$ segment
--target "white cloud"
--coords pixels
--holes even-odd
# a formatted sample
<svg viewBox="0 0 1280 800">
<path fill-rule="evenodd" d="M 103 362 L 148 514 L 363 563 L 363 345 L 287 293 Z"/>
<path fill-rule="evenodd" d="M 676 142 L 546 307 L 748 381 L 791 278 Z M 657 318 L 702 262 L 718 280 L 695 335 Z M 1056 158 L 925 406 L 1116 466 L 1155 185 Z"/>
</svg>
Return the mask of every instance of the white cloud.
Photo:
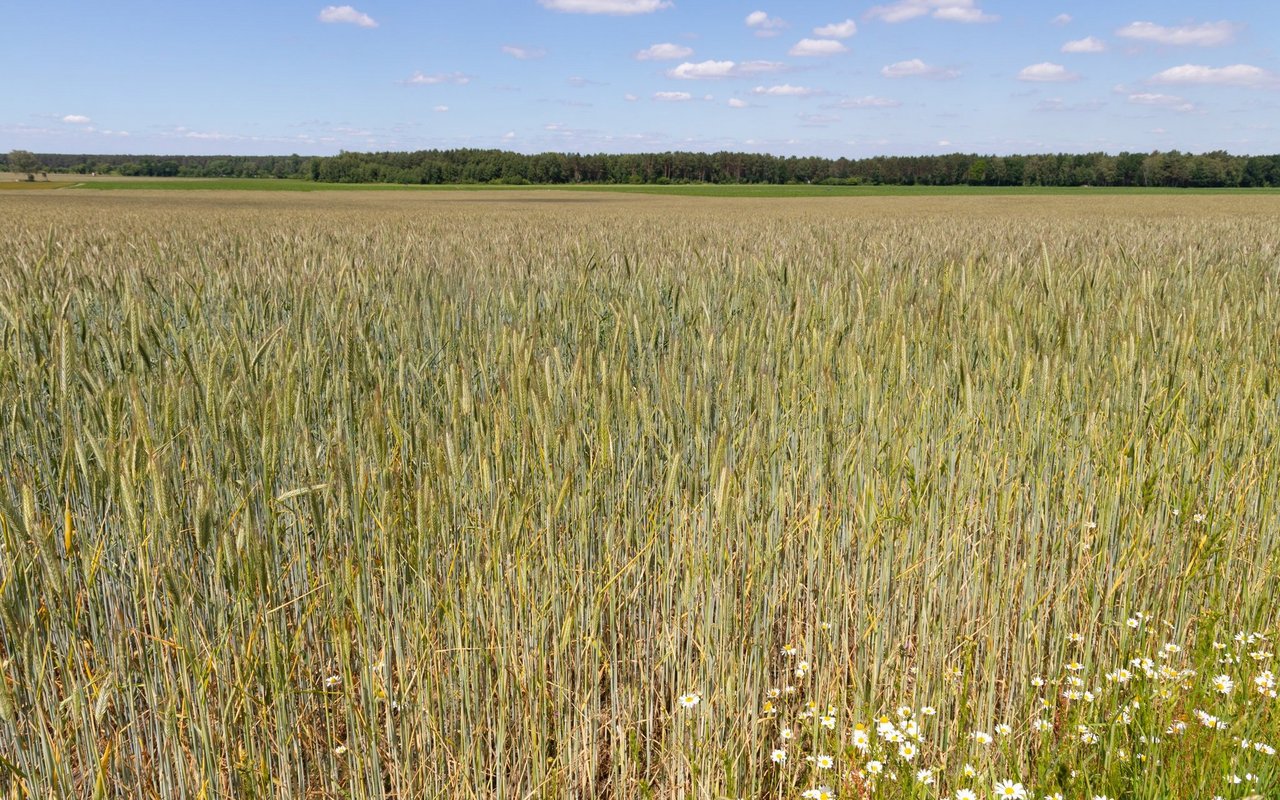
<svg viewBox="0 0 1280 800">
<path fill-rule="evenodd" d="M 539 0 L 541 5 L 551 10 L 566 13 L 600 14 L 615 15 L 630 15 L 650 13 L 671 7 L 672 3 L 667 0 Z"/>
<path fill-rule="evenodd" d="M 788 55 L 800 57 L 821 56 L 829 56 L 847 52 L 848 48 L 840 42 L 832 39 L 812 39 L 806 38 L 799 41 L 788 51 Z"/>
<path fill-rule="evenodd" d="M 693 50 L 686 46 L 670 43 L 658 43 L 637 52 L 634 57 L 638 60 L 675 60 L 685 58 L 693 54 Z"/>
<path fill-rule="evenodd" d="M 1073 18 L 1070 14 L 1065 13 L 1061 13 L 1050 20 L 1051 24 L 1061 26 L 1066 25 L 1072 22 Z"/>
<path fill-rule="evenodd" d="M 1136 21 L 1117 30 L 1116 35 L 1126 38 L 1167 45 L 1213 46 L 1227 44 L 1233 39 L 1237 28 L 1235 24 L 1226 21 L 1212 22 L 1175 27 L 1167 27 L 1145 21 Z"/>
<path fill-rule="evenodd" d="M 626 93 L 624 96 L 624 100 L 628 102 L 635 102 L 640 98 L 633 93 Z"/>
<path fill-rule="evenodd" d="M 752 90 L 754 94 L 772 96 L 812 96 L 819 93 L 818 90 L 807 87 L 799 86 L 795 86 L 788 84 L 770 86 L 757 86 Z"/>
<path fill-rule="evenodd" d="M 1165 70 L 1153 76 L 1151 80 L 1156 83 L 1175 84 L 1224 85 L 1257 88 L 1280 88 L 1280 76 L 1269 71 L 1256 66 L 1241 64 L 1219 67 L 1186 64 Z"/>
<path fill-rule="evenodd" d="M 71 114 L 62 117 L 62 122 L 74 124 L 86 124 L 92 121 L 88 116 L 75 114 Z"/>
<path fill-rule="evenodd" d="M 842 22 L 829 24 L 824 26 L 813 28 L 813 35 L 824 38 L 841 39 L 851 38 L 857 31 L 856 22 L 851 19 L 847 19 Z"/>
<path fill-rule="evenodd" d="M 365 28 L 373 28 L 378 26 L 377 22 L 367 14 L 359 11 L 349 5 L 337 6 L 330 5 L 322 9 L 318 17 L 320 21 L 327 23 L 337 23 L 352 24 Z"/>
<path fill-rule="evenodd" d="M 999 16 L 986 13 L 976 6 L 974 0 L 898 0 L 887 5 L 874 6 L 866 13 L 870 19 L 878 19 L 891 23 L 903 22 L 928 15 L 939 20 L 967 23 L 993 22 L 999 20 Z"/>
<path fill-rule="evenodd" d="M 834 104 L 836 108 L 857 110 L 864 109 L 880 109 L 897 107 L 901 106 L 901 102 L 893 99 L 870 95 L 857 98 L 848 98 L 840 101 Z"/>
<path fill-rule="evenodd" d="M 797 115 L 803 127 L 825 127 L 836 122 L 841 121 L 839 117 L 829 115 L 806 113 L 802 113 Z"/>
<path fill-rule="evenodd" d="M 1017 75 L 1017 80 L 1035 82 L 1059 82 L 1072 81 L 1078 79 L 1080 75 L 1068 71 L 1064 66 L 1048 62 L 1042 62 L 1023 68 Z"/>
<path fill-rule="evenodd" d="M 1106 51 L 1106 44 L 1101 40 L 1093 36 L 1089 36 L 1082 39 L 1067 41 L 1061 48 L 1061 52 L 1066 53 L 1097 53 Z"/>
<path fill-rule="evenodd" d="M 512 140 L 516 138 L 516 134 L 514 131 L 510 131 L 506 133 L 501 137 L 505 140 Z"/>
<path fill-rule="evenodd" d="M 920 77 L 938 79 L 949 79 L 958 77 L 959 71 L 930 65 L 919 59 L 912 59 L 895 63 L 884 67 L 881 71 L 882 76 L 893 79 L 909 77 Z"/>
<path fill-rule="evenodd" d="M 672 102 L 682 102 L 692 100 L 692 96 L 689 92 L 669 91 L 660 91 L 653 94 L 653 100 Z"/>
<path fill-rule="evenodd" d="M 731 98 L 727 101 L 727 105 L 732 108 L 739 109 L 748 107 L 750 104 L 738 98 Z"/>
<path fill-rule="evenodd" d="M 666 72 L 668 77 L 680 79 L 715 79 L 733 77 L 743 77 L 761 73 L 774 72 L 782 69 L 784 65 L 778 62 L 762 61 L 737 62 L 730 60 L 709 60 L 701 62 L 685 62 Z"/>
<path fill-rule="evenodd" d="M 769 16 L 766 12 L 757 10 L 747 15 L 744 21 L 747 26 L 755 30 L 757 36 L 764 37 L 774 36 L 789 25 L 783 19 Z"/>
<path fill-rule="evenodd" d="M 437 85 L 446 84 L 465 85 L 471 82 L 471 77 L 460 72 L 425 74 L 417 70 L 405 83 L 409 85 Z"/>
<path fill-rule="evenodd" d="M 445 113 L 449 111 L 449 106 L 445 105 L 438 105 L 433 108 L 433 112 L 440 113 Z"/>
<path fill-rule="evenodd" d="M 502 45 L 501 51 L 519 60 L 532 60 L 541 58 L 546 55 L 546 50 L 541 48 L 531 48 L 514 45 Z"/>
<path fill-rule="evenodd" d="M 1190 112 L 1196 110 L 1196 106 L 1181 97 L 1157 93 L 1136 93 L 1128 95 L 1127 101 L 1132 104 L 1159 107 L 1181 112 Z"/>
</svg>

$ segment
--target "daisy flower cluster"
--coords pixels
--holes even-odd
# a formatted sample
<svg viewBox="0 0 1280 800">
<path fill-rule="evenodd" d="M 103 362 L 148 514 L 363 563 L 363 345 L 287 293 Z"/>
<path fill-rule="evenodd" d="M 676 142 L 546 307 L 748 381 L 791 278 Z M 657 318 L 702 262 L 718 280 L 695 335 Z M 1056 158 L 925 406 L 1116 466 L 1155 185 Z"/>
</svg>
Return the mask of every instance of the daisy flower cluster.
<svg viewBox="0 0 1280 800">
<path fill-rule="evenodd" d="M 957 681 L 949 681 L 957 696 L 941 698 L 938 705 L 902 703 L 860 713 L 829 703 L 816 688 L 815 659 L 789 643 L 776 650 L 774 672 L 781 684 L 767 690 L 758 714 L 760 730 L 765 731 L 772 785 L 782 797 L 792 790 L 804 799 L 902 797 L 950 800 L 1005 798 L 1012 800 L 1109 800 L 1121 796 L 1142 796 L 1174 771 L 1223 799 L 1273 795 L 1280 787 L 1280 770 L 1273 741 L 1280 732 L 1271 636 L 1263 632 L 1240 632 L 1226 642 L 1210 642 L 1202 632 L 1174 637 L 1174 627 L 1137 612 L 1116 625 L 1114 636 L 1068 635 L 1060 662 L 1026 678 L 1022 698 L 1003 708 L 1004 718 L 975 725 Z"/>
</svg>

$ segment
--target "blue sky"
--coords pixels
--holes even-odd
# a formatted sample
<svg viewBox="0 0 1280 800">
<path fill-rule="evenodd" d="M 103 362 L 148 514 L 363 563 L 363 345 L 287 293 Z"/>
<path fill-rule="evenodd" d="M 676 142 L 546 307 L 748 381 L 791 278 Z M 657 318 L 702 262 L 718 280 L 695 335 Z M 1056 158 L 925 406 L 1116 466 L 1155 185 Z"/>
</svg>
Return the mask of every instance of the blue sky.
<svg viewBox="0 0 1280 800">
<path fill-rule="evenodd" d="M 876 2 L 725 0 L 473 0 L 469 2 L 354 0 L 352 5 L 284 0 L 277 2 L 80 2 L 15 0 L 5 12 L 6 40 L 0 51 L 0 151 L 197 154 L 326 154 L 349 150 L 497 147 L 521 151 L 619 152 L 728 149 L 786 154 L 859 157 L 881 154 L 1214 150 L 1248 153 L 1280 153 L 1280 4 L 1271 0 L 1070 2 L 1030 0 L 880 0 Z"/>
</svg>

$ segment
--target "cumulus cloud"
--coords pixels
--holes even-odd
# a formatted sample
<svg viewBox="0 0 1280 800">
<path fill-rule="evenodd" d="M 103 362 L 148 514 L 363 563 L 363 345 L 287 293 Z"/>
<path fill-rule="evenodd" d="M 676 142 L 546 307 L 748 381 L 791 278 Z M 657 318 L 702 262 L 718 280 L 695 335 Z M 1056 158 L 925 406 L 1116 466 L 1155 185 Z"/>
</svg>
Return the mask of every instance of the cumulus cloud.
<svg viewBox="0 0 1280 800">
<path fill-rule="evenodd" d="M 749 107 L 750 104 L 743 100 L 736 98 L 731 98 L 727 101 L 727 105 L 732 108 L 739 109 Z"/>
<path fill-rule="evenodd" d="M 839 41 L 832 39 L 813 39 L 805 38 L 796 43 L 788 52 L 790 56 L 805 57 L 828 56 L 847 52 L 848 48 Z"/>
<path fill-rule="evenodd" d="M 638 60 L 678 60 L 692 55 L 693 50 L 686 46 L 670 43 L 658 43 L 637 52 L 634 57 Z"/>
<path fill-rule="evenodd" d="M 1185 113 L 1197 110 L 1195 105 L 1178 96 L 1156 93 L 1134 93 L 1128 95 L 1127 101 L 1131 104 L 1158 107 Z"/>
<path fill-rule="evenodd" d="M 1106 44 L 1101 40 L 1093 36 L 1089 36 L 1082 39 L 1067 41 L 1061 48 L 1061 52 L 1066 53 L 1097 53 L 1106 51 Z"/>
<path fill-rule="evenodd" d="M 708 60 L 701 62 L 685 62 L 666 72 L 668 77 L 680 79 L 713 79 L 748 76 L 762 73 L 775 72 L 783 68 L 783 63 L 767 61 L 758 61 L 737 62 L 730 60 Z"/>
<path fill-rule="evenodd" d="M 433 108 L 433 112 L 440 113 L 445 113 L 449 111 L 449 106 L 445 105 L 438 105 Z"/>
<path fill-rule="evenodd" d="M 409 85 L 437 85 L 446 84 L 465 85 L 471 82 L 471 77 L 461 72 L 427 74 L 417 71 L 404 82 Z"/>
<path fill-rule="evenodd" d="M 62 117 L 62 122 L 74 124 L 87 124 L 91 122 L 90 117 L 83 115 L 71 114 Z"/>
<path fill-rule="evenodd" d="M 898 0 L 890 4 L 874 6 L 867 12 L 867 17 L 891 23 L 902 22 L 922 17 L 927 15 L 939 20 L 967 23 L 980 23 L 997 21 L 999 16 L 986 13 L 976 6 L 974 0 Z"/>
<path fill-rule="evenodd" d="M 671 7 L 672 3 L 667 0 L 539 0 L 541 5 L 550 10 L 566 13 L 601 14 L 623 16 L 650 13 Z"/>
<path fill-rule="evenodd" d="M 1168 27 L 1145 21 L 1136 21 L 1117 30 L 1116 35 L 1130 39 L 1167 45 L 1213 46 L 1227 44 L 1233 39 L 1237 29 L 1236 25 L 1227 21 L 1212 22 L 1174 27 Z"/>
<path fill-rule="evenodd" d="M 752 91 L 755 95 L 776 96 L 791 96 L 795 97 L 812 96 L 818 94 L 818 90 L 812 88 L 787 84 L 770 86 L 757 86 Z"/>
<path fill-rule="evenodd" d="M 514 45 L 503 45 L 501 49 L 503 53 L 505 53 L 519 60 L 532 60 L 541 58 L 546 55 L 546 50 L 541 48 L 532 48 Z"/>
<path fill-rule="evenodd" d="M 902 61 L 883 67 L 881 71 L 882 76 L 894 79 L 910 77 L 919 77 L 935 79 L 950 79 L 958 77 L 959 72 L 953 69 L 944 68 L 930 65 L 920 59 L 913 59 Z"/>
<path fill-rule="evenodd" d="M 766 12 L 758 10 L 750 13 L 744 21 L 748 27 L 754 29 L 757 36 L 764 37 L 774 36 L 789 25 L 783 19 L 769 16 Z"/>
<path fill-rule="evenodd" d="M 896 100 L 872 95 L 856 98 L 847 98 L 835 103 L 833 107 L 852 110 L 892 108 L 901 106 L 901 102 Z"/>
<path fill-rule="evenodd" d="M 1253 65 L 1238 64 L 1221 67 L 1186 64 L 1164 70 L 1151 78 L 1154 83 L 1176 84 L 1221 85 L 1255 88 L 1280 88 L 1280 75 Z"/>
<path fill-rule="evenodd" d="M 682 102 L 692 100 L 692 96 L 689 92 L 671 91 L 660 91 L 653 94 L 653 99 L 658 101 L 673 102 Z"/>
<path fill-rule="evenodd" d="M 1042 62 L 1023 68 L 1017 75 L 1018 80 L 1034 82 L 1057 82 L 1072 81 L 1078 79 L 1079 75 L 1068 70 L 1064 66 L 1048 62 Z"/>
<path fill-rule="evenodd" d="M 1061 13 L 1050 20 L 1050 23 L 1056 25 L 1061 26 L 1066 25 L 1072 22 L 1073 18 L 1070 14 L 1065 13 Z"/>
<path fill-rule="evenodd" d="M 332 23 L 352 24 L 365 28 L 373 28 L 378 26 L 377 22 L 367 14 L 359 11 L 350 5 L 335 6 L 331 5 L 322 9 L 318 17 L 321 22 Z"/>
<path fill-rule="evenodd" d="M 847 19 L 842 22 L 829 24 L 824 26 L 817 27 L 813 29 L 813 34 L 821 38 L 844 39 L 852 37 L 857 31 L 857 26 L 855 21 L 851 19 Z"/>
</svg>

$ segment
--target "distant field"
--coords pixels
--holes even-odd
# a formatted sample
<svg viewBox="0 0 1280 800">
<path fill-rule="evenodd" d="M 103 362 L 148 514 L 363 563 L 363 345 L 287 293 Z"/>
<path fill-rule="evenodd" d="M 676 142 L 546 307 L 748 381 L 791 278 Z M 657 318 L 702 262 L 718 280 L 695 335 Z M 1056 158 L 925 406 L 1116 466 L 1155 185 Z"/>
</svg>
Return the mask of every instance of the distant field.
<svg viewBox="0 0 1280 800">
<path fill-rule="evenodd" d="M 289 179 L 151 179 L 139 178 L 124 180 L 97 178 L 80 184 L 73 184 L 74 188 L 109 190 L 334 191 L 600 191 L 680 196 L 725 197 L 848 197 L 871 196 L 970 196 L 1063 195 L 1067 196 L 1166 194 L 1278 193 L 1280 189 L 1193 189 L 1135 188 L 937 186 L 826 186 L 804 185 L 589 185 L 509 186 L 481 184 L 435 185 L 370 184 L 338 184 Z"/>
<path fill-rule="evenodd" d="M 684 197 L 596 191 L 0 192 L 0 797 L 736 800 L 1008 798 L 1132 799 L 1280 797 L 1276 646 L 1280 630 L 1280 197 L 1273 193 L 922 192 L 807 189 L 862 197 Z"/>
</svg>

